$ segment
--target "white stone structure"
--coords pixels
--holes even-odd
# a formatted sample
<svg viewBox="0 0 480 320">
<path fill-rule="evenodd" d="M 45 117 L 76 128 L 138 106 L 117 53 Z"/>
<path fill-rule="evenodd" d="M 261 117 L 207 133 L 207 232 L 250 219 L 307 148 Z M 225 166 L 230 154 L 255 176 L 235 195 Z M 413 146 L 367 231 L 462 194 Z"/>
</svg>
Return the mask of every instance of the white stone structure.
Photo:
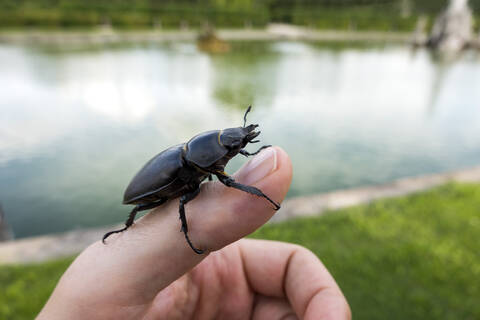
<svg viewBox="0 0 480 320">
<path fill-rule="evenodd" d="M 450 0 L 450 3 L 448 7 L 436 20 L 428 41 L 428 45 L 443 52 L 453 53 L 458 52 L 470 44 L 472 40 L 472 28 L 473 22 L 472 13 L 468 5 L 468 0 Z"/>
</svg>

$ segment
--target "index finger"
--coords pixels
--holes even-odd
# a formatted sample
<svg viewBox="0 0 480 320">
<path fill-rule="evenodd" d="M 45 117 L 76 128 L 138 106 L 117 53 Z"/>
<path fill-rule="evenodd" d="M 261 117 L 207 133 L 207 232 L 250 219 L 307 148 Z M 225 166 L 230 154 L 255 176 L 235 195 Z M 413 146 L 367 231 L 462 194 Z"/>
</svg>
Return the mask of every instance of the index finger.
<svg viewBox="0 0 480 320">
<path fill-rule="evenodd" d="M 351 314 L 347 301 L 333 278 L 325 267 L 311 251 L 296 245 L 272 241 L 242 240 L 239 245 L 248 282 L 255 292 L 266 296 L 287 298 L 297 315 L 302 319 L 351 319 Z"/>
</svg>

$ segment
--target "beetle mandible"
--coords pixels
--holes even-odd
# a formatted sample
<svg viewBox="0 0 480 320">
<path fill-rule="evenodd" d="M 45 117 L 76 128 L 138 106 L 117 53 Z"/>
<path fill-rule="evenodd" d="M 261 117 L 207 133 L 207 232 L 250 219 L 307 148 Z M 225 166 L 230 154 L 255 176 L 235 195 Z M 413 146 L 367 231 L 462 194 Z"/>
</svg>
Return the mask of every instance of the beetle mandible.
<svg viewBox="0 0 480 320">
<path fill-rule="evenodd" d="M 271 146 L 267 145 L 261 147 L 254 153 L 247 152 L 244 148 L 248 143 L 256 143 L 260 140 L 254 140 L 261 132 L 256 130 L 257 124 L 246 125 L 246 118 L 251 109 L 249 105 L 244 115 L 244 123 L 243 127 L 230 128 L 222 130 L 208 131 L 197 135 L 185 143 L 173 146 L 163 151 L 150 160 L 134 177 L 128 186 L 124 194 L 123 204 L 135 205 L 129 215 L 124 228 L 106 233 L 103 237 L 102 242 L 112 234 L 126 231 L 133 223 L 137 212 L 154 208 L 164 203 L 168 200 L 180 197 L 179 212 L 181 223 L 181 228 L 189 245 L 195 253 L 201 254 L 205 251 L 196 248 L 189 239 L 187 222 L 185 214 L 185 205 L 199 194 L 201 182 L 207 178 L 211 181 L 214 174 L 220 182 L 227 186 L 264 198 L 274 205 L 275 210 L 279 209 L 280 205 L 271 199 L 259 189 L 252 186 L 240 184 L 223 171 L 229 161 L 239 153 L 247 157 L 258 154 L 261 150 Z"/>
</svg>

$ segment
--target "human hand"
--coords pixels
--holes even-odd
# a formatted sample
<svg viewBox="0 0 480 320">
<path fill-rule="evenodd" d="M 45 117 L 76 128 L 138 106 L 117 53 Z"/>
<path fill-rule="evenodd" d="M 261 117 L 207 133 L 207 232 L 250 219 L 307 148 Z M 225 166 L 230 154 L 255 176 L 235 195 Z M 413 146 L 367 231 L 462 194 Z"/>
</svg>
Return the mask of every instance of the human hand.
<svg viewBox="0 0 480 320">
<path fill-rule="evenodd" d="M 106 246 L 99 242 L 93 244 L 78 256 L 63 276 L 49 300 L 37 319 L 264 319 L 350 319 L 348 304 L 334 280 L 314 254 L 302 247 L 280 242 L 254 240 L 239 240 L 265 223 L 274 213 L 270 203 L 262 199 L 224 186 L 217 182 L 203 184 L 198 197 L 186 206 L 190 238 L 196 246 L 212 253 L 201 255 L 195 254 L 185 241 L 178 218 L 178 200 L 168 202 L 137 221 L 130 229 L 123 233 L 110 236 Z M 238 171 L 235 177 L 237 181 L 258 187 L 274 200 L 284 199 L 291 181 L 292 170 L 290 161 L 286 153 L 279 148 L 267 148 Z"/>
</svg>

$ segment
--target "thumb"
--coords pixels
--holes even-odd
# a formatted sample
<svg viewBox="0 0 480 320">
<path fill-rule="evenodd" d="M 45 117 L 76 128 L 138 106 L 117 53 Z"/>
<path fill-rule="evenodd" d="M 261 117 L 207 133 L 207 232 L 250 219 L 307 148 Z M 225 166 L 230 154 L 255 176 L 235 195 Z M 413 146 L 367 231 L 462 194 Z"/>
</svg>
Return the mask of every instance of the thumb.
<svg viewBox="0 0 480 320">
<path fill-rule="evenodd" d="M 175 199 L 157 208 L 139 220 L 127 231 L 111 236 L 106 246 L 99 242 L 92 245 L 80 255 L 65 274 L 56 290 L 61 290 L 62 284 L 66 282 L 66 289 L 72 290 L 73 286 L 77 292 L 95 292 L 96 302 L 101 303 L 100 295 L 111 304 L 121 303 L 125 305 L 146 303 L 155 297 L 158 292 L 187 272 L 208 255 L 196 255 L 186 242 L 183 233 L 179 232 L 181 225 L 179 218 L 179 200 Z M 275 211 L 271 203 L 264 199 L 233 188 L 228 188 L 218 181 L 203 184 L 199 195 L 185 206 L 190 238 L 196 247 L 208 251 L 218 250 L 254 231 L 271 218 Z M 257 187 L 276 202 L 281 202 L 287 193 L 292 177 L 292 167 L 289 157 L 280 147 L 266 149 L 247 163 L 233 176 L 237 182 Z"/>
</svg>

